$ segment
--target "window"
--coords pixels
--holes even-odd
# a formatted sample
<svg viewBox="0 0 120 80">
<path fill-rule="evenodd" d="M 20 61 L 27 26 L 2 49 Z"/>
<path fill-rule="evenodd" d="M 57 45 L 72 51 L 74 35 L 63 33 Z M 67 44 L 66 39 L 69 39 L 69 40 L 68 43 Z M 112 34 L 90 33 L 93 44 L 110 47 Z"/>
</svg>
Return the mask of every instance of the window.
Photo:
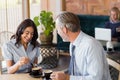
<svg viewBox="0 0 120 80">
<path fill-rule="evenodd" d="M 40 7 L 41 1 L 42 0 L 30 0 L 29 5 L 30 3 L 30 18 L 33 19 L 35 17 L 33 16 L 39 15 L 39 14 L 41 10 L 41 5 Z"/>
<path fill-rule="evenodd" d="M 9 31 L 15 33 L 16 29 L 17 29 L 17 27 L 24 18 L 23 16 L 27 17 L 26 16 L 25 13 L 26 9 L 29 9 L 29 8 L 26 7 L 27 4 L 30 8 L 31 9 L 26 11 L 30 11 L 31 12 L 26 12 L 30 14 L 30 18 L 33 19 L 34 16 L 39 14 L 41 9 L 40 6 L 40 1 L 42 0 L 11 0 L 13 1 L 9 0 L 0 0 L 0 32 L 5 31 Z M 30 4 L 25 3 L 27 2 Z"/>
<path fill-rule="evenodd" d="M 5 31 L 15 32 L 16 28 L 17 25 L 18 27 L 18 25 L 22 20 L 22 5 L 20 1 L 22 0 L 11 0 L 13 1 L 9 0 L 0 0 L 0 32 Z"/>
</svg>

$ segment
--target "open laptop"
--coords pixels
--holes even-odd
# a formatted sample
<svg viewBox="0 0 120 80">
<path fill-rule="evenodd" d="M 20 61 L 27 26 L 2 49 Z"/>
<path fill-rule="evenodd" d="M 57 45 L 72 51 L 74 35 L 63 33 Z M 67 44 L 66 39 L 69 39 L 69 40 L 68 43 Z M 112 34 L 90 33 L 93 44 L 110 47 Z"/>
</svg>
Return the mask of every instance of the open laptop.
<svg viewBox="0 0 120 80">
<path fill-rule="evenodd" d="M 110 41 L 111 41 L 111 29 L 103 28 L 95 28 L 95 37 L 97 40 Z"/>
<path fill-rule="evenodd" d="M 95 38 L 100 41 L 103 46 L 106 46 L 107 51 L 114 51 L 113 43 L 111 41 L 111 29 L 103 28 L 95 28 Z"/>
</svg>

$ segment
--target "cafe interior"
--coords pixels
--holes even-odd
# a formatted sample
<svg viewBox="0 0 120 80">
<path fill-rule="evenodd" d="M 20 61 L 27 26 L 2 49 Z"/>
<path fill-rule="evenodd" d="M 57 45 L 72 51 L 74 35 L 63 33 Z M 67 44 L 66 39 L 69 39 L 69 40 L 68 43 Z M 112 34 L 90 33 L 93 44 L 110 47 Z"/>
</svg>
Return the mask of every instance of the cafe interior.
<svg viewBox="0 0 120 80">
<path fill-rule="evenodd" d="M 102 45 L 106 53 L 106 58 L 109 65 L 109 69 L 112 80 L 120 80 L 120 42 L 112 41 L 111 32 L 111 30 L 108 30 L 104 27 L 106 22 L 109 21 L 110 13 L 110 9 L 113 7 L 117 7 L 120 11 L 120 0 L 11 0 L 0 0 L 0 80 L 43 80 L 44 77 L 40 76 L 42 75 L 34 76 L 29 73 L 12 74 L 8 74 L 7 71 L 6 62 L 3 57 L 2 51 L 2 47 L 4 43 L 8 42 L 13 34 L 15 34 L 18 25 L 25 19 L 29 18 L 34 21 L 35 21 L 35 17 L 40 15 L 42 11 L 48 12 L 52 14 L 52 16 L 54 22 L 56 17 L 60 12 L 65 11 L 71 12 L 78 16 L 80 20 L 81 30 L 85 33 L 97 39 Z M 43 44 L 41 39 L 45 40 L 44 39 L 40 33 L 42 32 L 42 25 L 40 25 L 36 28 L 38 29 L 39 36 L 37 40 L 39 43 L 39 47 L 42 57 L 42 59 L 40 55 L 38 58 L 38 62 L 36 66 L 42 67 L 43 71 L 45 70 L 60 71 L 65 71 L 67 70 L 69 66 L 70 60 L 69 48 L 70 42 L 64 42 L 61 37 L 57 34 L 56 28 L 53 28 L 53 33 L 52 37 L 50 44 L 48 41 L 48 43 L 43 41 Z M 47 79 L 50 80 L 52 79 Z"/>
</svg>

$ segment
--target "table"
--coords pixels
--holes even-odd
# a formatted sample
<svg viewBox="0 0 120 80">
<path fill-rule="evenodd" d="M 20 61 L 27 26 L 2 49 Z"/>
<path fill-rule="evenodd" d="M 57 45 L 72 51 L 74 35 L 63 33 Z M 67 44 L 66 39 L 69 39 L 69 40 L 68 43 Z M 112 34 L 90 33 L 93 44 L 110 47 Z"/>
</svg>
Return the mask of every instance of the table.
<svg viewBox="0 0 120 80">
<path fill-rule="evenodd" d="M 4 74 L 0 75 L 0 80 L 42 80 L 42 78 L 33 78 L 27 73 L 25 74 Z M 54 68 L 53 68 L 50 70 L 57 71 L 66 71 L 68 69 L 70 58 L 69 56 L 63 56 L 62 54 L 59 58 L 58 66 Z"/>
<path fill-rule="evenodd" d="M 0 80 L 42 80 L 42 78 L 35 78 L 31 77 L 28 73 L 26 74 L 8 74 L 0 75 Z"/>
<path fill-rule="evenodd" d="M 110 67 L 111 76 L 113 80 L 120 80 L 120 52 L 108 52 L 108 54 L 107 54 L 107 60 L 109 65 L 112 66 L 112 67 Z M 117 77 L 119 78 L 117 79 Z M 112 68 L 112 67 L 114 67 Z M 117 70 L 117 71 L 116 71 Z"/>
<path fill-rule="evenodd" d="M 114 61 L 119 64 L 120 64 L 120 52 L 116 52 L 118 51 L 114 52 L 108 52 L 107 57 L 108 58 Z"/>
<path fill-rule="evenodd" d="M 114 67 L 118 70 L 120 70 L 120 52 L 109 52 L 107 55 L 107 59 L 108 63 Z"/>
</svg>

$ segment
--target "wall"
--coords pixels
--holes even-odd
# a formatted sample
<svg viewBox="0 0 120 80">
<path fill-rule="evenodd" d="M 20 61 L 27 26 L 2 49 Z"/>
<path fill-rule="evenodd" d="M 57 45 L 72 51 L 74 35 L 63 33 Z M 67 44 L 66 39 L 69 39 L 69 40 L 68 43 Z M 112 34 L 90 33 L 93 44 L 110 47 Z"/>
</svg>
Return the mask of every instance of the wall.
<svg viewBox="0 0 120 80">
<path fill-rule="evenodd" d="M 120 9 L 120 0 L 65 0 L 66 4 L 66 10 L 72 12 L 76 13 L 77 14 L 84 14 L 99 15 L 109 15 L 109 9 L 110 11 L 111 7 L 116 6 Z"/>
</svg>

